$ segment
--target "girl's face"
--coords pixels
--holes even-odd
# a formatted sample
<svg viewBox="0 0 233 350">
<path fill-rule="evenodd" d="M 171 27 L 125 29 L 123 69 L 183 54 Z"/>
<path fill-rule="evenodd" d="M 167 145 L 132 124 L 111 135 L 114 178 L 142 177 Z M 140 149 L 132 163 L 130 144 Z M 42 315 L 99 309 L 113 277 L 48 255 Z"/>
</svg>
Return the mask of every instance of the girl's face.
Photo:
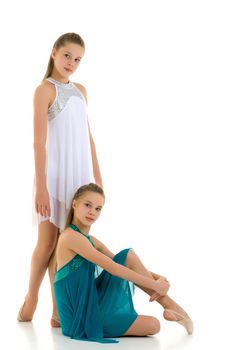
<svg viewBox="0 0 233 350">
<path fill-rule="evenodd" d="M 74 211 L 74 215 L 73 220 L 75 224 L 76 221 L 79 227 L 81 223 L 82 227 L 90 227 L 98 218 L 100 214 L 102 208 L 104 204 L 104 198 L 98 193 L 92 192 L 88 192 L 83 195 L 77 200 L 74 200 L 72 204 Z"/>
<path fill-rule="evenodd" d="M 58 49 L 53 48 L 52 53 L 52 57 L 54 61 L 54 67 L 52 73 L 52 75 L 61 80 L 64 80 L 66 83 L 68 79 L 69 81 L 69 76 L 74 73 L 79 65 L 82 58 L 84 54 L 84 50 L 80 45 L 68 42 L 66 45 Z"/>
</svg>

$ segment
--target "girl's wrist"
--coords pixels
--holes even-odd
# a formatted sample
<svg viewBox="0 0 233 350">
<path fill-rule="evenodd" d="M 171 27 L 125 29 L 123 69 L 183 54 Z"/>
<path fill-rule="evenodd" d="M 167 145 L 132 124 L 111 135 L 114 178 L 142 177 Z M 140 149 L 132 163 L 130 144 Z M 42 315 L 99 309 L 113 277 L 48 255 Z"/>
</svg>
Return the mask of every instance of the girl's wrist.
<svg viewBox="0 0 233 350">
<path fill-rule="evenodd" d="M 38 184 L 37 182 L 35 186 L 37 191 L 43 191 L 47 190 L 47 187 L 46 182 L 39 182 Z"/>
<path fill-rule="evenodd" d="M 103 183 L 101 178 L 96 178 L 95 181 L 96 184 L 102 188 L 103 188 Z"/>
</svg>

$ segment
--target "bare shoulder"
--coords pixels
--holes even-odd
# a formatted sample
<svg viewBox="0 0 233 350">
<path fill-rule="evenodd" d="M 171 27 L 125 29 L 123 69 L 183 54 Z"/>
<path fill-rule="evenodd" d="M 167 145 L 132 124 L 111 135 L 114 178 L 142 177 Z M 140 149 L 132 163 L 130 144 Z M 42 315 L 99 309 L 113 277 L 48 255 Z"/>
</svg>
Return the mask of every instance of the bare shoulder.
<svg viewBox="0 0 233 350">
<path fill-rule="evenodd" d="M 54 84 L 53 84 L 46 80 L 44 80 L 41 82 L 42 83 L 37 86 L 35 91 L 41 93 L 47 93 L 51 91 L 54 91 L 55 89 Z"/>
<path fill-rule="evenodd" d="M 68 228 L 63 231 L 59 238 L 59 240 L 64 246 L 64 244 L 71 249 L 77 243 L 81 245 L 83 244 L 81 243 L 87 243 L 87 241 L 89 246 L 89 243 L 86 237 L 83 235 L 76 232 L 72 229 L 68 227 Z M 91 235 L 89 235 L 94 244 L 95 249 L 99 249 L 101 245 L 101 243 L 98 239 Z"/>
<path fill-rule="evenodd" d="M 78 247 L 82 247 L 84 244 L 85 246 L 88 241 L 88 245 L 90 244 L 87 239 L 83 235 L 76 232 L 72 229 L 68 227 L 68 228 L 64 230 L 61 234 L 59 238 L 59 243 L 58 241 L 59 246 L 65 247 L 73 251 L 75 246 L 77 249 Z"/>
<path fill-rule="evenodd" d="M 48 105 L 52 104 L 51 103 L 55 98 L 56 93 L 54 85 L 49 82 L 50 81 L 45 80 L 41 82 L 41 84 L 36 87 L 34 97 L 37 102 L 37 100 L 41 101 L 42 100 L 48 102 Z"/>
<path fill-rule="evenodd" d="M 87 93 L 86 89 L 83 85 L 78 83 L 74 83 L 75 86 L 80 90 L 84 97 L 87 103 Z"/>
<path fill-rule="evenodd" d="M 59 241 L 60 244 L 68 244 L 74 240 L 78 239 L 79 237 L 79 235 L 75 234 L 75 233 L 72 229 L 68 227 L 69 228 L 67 228 L 60 234 Z"/>
<path fill-rule="evenodd" d="M 79 83 L 74 83 L 74 84 L 82 93 L 86 95 L 87 93 L 86 88 L 84 87 L 85 86 Z"/>
</svg>

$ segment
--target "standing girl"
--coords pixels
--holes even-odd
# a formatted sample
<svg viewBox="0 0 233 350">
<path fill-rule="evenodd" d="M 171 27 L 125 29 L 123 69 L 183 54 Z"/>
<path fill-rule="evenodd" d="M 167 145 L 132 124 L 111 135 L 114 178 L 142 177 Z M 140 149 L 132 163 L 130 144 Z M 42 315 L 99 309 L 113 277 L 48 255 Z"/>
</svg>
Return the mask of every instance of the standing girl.
<svg viewBox="0 0 233 350">
<path fill-rule="evenodd" d="M 34 97 L 34 146 L 35 168 L 35 208 L 38 215 L 38 241 L 32 256 L 29 288 L 24 302 L 20 309 L 18 316 L 18 321 L 31 321 L 37 305 L 39 289 L 48 266 L 53 302 L 53 311 L 51 321 L 51 327 L 59 327 L 59 322 L 54 295 L 53 284 L 55 269 L 53 255 L 60 231 L 64 229 L 67 215 L 71 200 L 76 189 L 85 184 L 94 181 L 102 187 L 102 181 L 97 158 L 95 146 L 90 130 L 87 117 L 87 101 L 85 88 L 80 84 L 70 82 L 69 78 L 77 69 L 84 54 L 85 48 L 83 39 L 77 33 L 66 33 L 58 38 L 53 47 L 45 76 L 41 84 L 37 87 Z"/>
</svg>

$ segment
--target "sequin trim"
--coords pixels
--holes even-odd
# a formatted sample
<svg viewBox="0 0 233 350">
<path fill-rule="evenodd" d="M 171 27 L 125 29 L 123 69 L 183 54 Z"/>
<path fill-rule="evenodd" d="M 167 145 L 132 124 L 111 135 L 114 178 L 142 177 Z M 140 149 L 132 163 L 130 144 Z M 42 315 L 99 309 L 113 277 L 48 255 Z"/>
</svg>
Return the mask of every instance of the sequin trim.
<svg viewBox="0 0 233 350">
<path fill-rule="evenodd" d="M 62 111 L 70 97 L 75 96 L 79 97 L 85 104 L 84 96 L 83 98 L 83 96 L 76 86 L 72 83 L 71 82 L 67 83 L 62 83 L 55 80 L 51 78 L 47 78 L 47 82 L 48 81 L 55 85 L 56 91 L 56 96 L 54 101 L 52 105 L 49 107 L 48 112 L 48 121 L 50 121 L 53 119 Z"/>
<path fill-rule="evenodd" d="M 76 255 L 73 259 L 56 272 L 54 282 L 55 283 L 62 279 L 66 277 L 70 274 L 76 271 L 81 265 L 85 260 L 84 258 L 79 255 Z"/>
</svg>

